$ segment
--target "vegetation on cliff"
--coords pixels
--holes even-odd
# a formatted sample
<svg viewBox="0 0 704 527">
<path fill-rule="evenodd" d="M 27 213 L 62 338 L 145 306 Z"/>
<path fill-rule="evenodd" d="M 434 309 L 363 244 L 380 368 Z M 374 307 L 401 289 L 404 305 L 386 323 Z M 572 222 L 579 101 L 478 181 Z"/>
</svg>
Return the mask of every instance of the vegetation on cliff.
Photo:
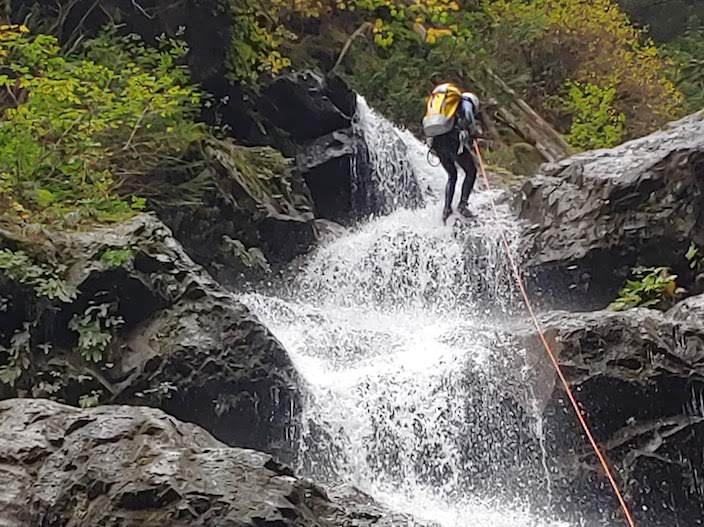
<svg viewBox="0 0 704 527">
<path fill-rule="evenodd" d="M 14 215 L 22 219 L 76 224 L 84 220 L 102 221 L 120 219 L 145 205 L 139 190 L 149 185 L 148 172 L 159 164 L 177 162 L 187 146 L 201 135 L 201 126 L 194 121 L 201 95 L 188 81 L 188 72 L 178 63 L 186 50 L 181 42 L 164 38 L 157 43 L 158 47 L 148 47 L 136 36 L 119 37 L 111 30 L 84 44 L 82 49 L 69 55 L 63 54 L 56 38 L 45 34 L 31 35 L 25 26 L 1 26 L 0 31 L 0 56 L 4 64 L 0 77 L 2 119 L 0 123 L 0 210 L 4 216 Z"/>
</svg>

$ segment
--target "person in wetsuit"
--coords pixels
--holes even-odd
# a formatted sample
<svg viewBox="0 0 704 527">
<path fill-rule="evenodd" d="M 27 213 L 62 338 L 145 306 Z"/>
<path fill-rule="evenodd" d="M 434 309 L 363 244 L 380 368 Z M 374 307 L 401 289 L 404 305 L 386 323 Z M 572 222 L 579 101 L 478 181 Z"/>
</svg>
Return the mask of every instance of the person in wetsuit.
<svg viewBox="0 0 704 527">
<path fill-rule="evenodd" d="M 473 93 L 464 92 L 458 107 L 454 126 L 450 132 L 431 138 L 430 148 L 437 157 L 448 175 L 448 179 L 445 192 L 445 200 L 442 217 L 444 223 L 452 213 L 452 206 L 458 174 L 457 165 L 463 170 L 465 175 L 457 211 L 465 217 L 471 215 L 467 205 L 469 196 L 476 180 L 477 170 L 471 148 L 471 142 L 477 135 L 478 99 Z"/>
</svg>

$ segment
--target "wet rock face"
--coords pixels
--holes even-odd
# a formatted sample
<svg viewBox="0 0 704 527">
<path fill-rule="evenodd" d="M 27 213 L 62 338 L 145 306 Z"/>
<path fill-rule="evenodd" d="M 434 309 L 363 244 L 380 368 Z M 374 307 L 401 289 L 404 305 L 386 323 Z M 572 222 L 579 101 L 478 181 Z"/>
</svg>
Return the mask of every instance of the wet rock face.
<svg viewBox="0 0 704 527">
<path fill-rule="evenodd" d="M 261 278 L 256 268 L 242 268 L 232 247 L 233 240 L 248 249 L 260 250 L 272 266 L 284 265 L 312 248 L 319 239 L 314 219 L 325 219 L 345 223 L 352 223 L 363 212 L 358 205 L 357 174 L 368 179 L 366 143 L 352 130 L 352 121 L 356 111 L 356 95 L 337 77 L 326 78 L 310 70 L 279 76 L 263 87 L 261 94 L 248 93 L 245 88 L 218 84 L 210 88 L 220 101 L 205 112 L 208 120 L 228 128 L 234 140 L 210 140 L 204 149 L 203 169 L 184 173 L 168 169 L 164 175 L 165 188 L 184 189 L 162 205 L 155 204 L 159 214 L 193 258 L 208 269 L 219 281 L 239 285 L 243 274 L 249 278 Z M 196 204 L 185 198 L 194 188 L 199 194 Z"/>
<path fill-rule="evenodd" d="M 90 410 L 81 410 L 45 400 L 15 399 L 0 403 L 0 476 L 4 483 L 0 488 L 0 507 L 4 527 L 23 527 L 27 525 L 93 527 L 99 525 L 119 525 L 124 527 L 201 526 L 257 527 L 267 525 L 285 527 L 382 526 L 413 526 L 414 522 L 401 516 L 393 516 L 354 489 L 347 489 L 331 500 L 320 487 L 295 477 L 289 468 L 276 462 L 271 456 L 251 450 L 227 447 L 196 426 L 179 422 L 158 410 L 144 407 L 106 406 Z"/>
<path fill-rule="evenodd" d="M 525 246 L 529 256 L 528 264 L 532 272 L 535 292 L 541 294 L 546 303 L 562 307 L 590 309 L 602 307 L 611 300 L 634 264 L 672 266 L 677 271 L 687 271 L 684 255 L 691 242 L 701 244 L 704 240 L 704 122 L 701 114 L 695 114 L 651 135 L 611 149 L 584 153 L 547 167 L 542 174 L 526 182 L 516 200 L 518 215 L 530 225 L 525 234 Z"/>
<path fill-rule="evenodd" d="M 359 152 L 364 151 L 366 147 L 362 139 L 355 134 L 350 127 L 320 137 L 296 149 L 296 161 L 298 169 L 305 175 L 305 179 L 313 199 L 316 217 L 329 220 L 348 223 L 355 219 L 355 175 L 352 171 L 367 166 L 363 164 L 354 165 L 358 160 Z"/>
<path fill-rule="evenodd" d="M 52 248 L 37 252 L 32 258 L 48 257 L 46 251 L 53 252 L 56 259 L 69 268 L 63 273 L 68 286 L 78 292 L 76 298 L 65 302 L 43 298 L 35 291 L 4 276 L 0 283 L 0 297 L 11 303 L 14 309 L 0 311 L 0 367 L 12 364 L 9 352 L 14 338 L 27 343 L 20 351 L 29 363 L 12 385 L 0 383 L 0 395 L 46 397 L 76 405 L 81 397 L 97 393 L 98 402 L 158 406 L 179 418 L 199 424 L 229 444 L 267 451 L 289 461 L 294 455 L 292 423 L 300 407 L 297 374 L 285 350 L 273 336 L 232 294 L 226 291 L 189 258 L 167 228 L 153 216 L 143 214 L 127 222 L 90 232 L 58 234 L 50 239 Z M 111 340 L 97 358 L 88 359 L 81 350 L 77 332 L 69 322 L 88 313 L 102 313 L 94 319 L 102 334 L 108 333 Z M 127 250 L 131 256 L 119 266 L 105 266 L 105 251 Z M 35 254 L 28 240 L 12 239 L 5 233 L 0 245 Z M 120 321 L 114 329 L 107 328 L 107 320 Z"/>
<path fill-rule="evenodd" d="M 261 95 L 248 94 L 240 89 L 222 86 L 227 102 L 220 107 L 218 119 L 232 127 L 233 133 L 240 142 L 252 145 L 271 145 L 296 162 L 294 173 L 303 178 L 312 198 L 315 217 L 338 221 L 350 218 L 352 213 L 352 193 L 354 159 L 364 151 L 364 144 L 352 133 L 352 123 L 356 110 L 356 94 L 337 76 L 326 77 L 316 72 L 305 70 L 282 75 L 274 79 L 262 89 Z M 248 120 L 257 126 L 242 127 L 241 123 Z"/>
<path fill-rule="evenodd" d="M 348 127 L 356 111 L 355 95 L 339 77 L 326 78 L 312 71 L 302 71 L 284 75 L 275 79 L 265 87 L 261 103 L 263 116 L 275 126 L 287 132 L 292 141 L 300 144 Z"/>
<path fill-rule="evenodd" d="M 664 314 L 653 310 L 635 309 L 622 313 L 603 311 L 580 314 L 557 312 L 544 317 L 546 332 L 596 438 L 616 470 L 636 517 L 643 525 L 662 527 L 676 525 L 700 525 L 704 516 L 704 485 L 699 472 L 703 463 L 704 427 L 704 326 L 698 310 L 704 304 L 704 296 L 691 298 Z M 586 511 L 598 507 L 618 513 L 618 507 L 582 433 L 564 392 L 555 379 L 537 337 L 533 336 L 526 341 L 532 357 L 543 403 L 549 459 L 553 459 L 553 483 L 560 492 L 571 497 L 571 506 Z"/>
<path fill-rule="evenodd" d="M 356 112 L 356 94 L 338 77 L 324 77 L 314 71 L 301 71 L 282 76 L 271 82 L 264 91 L 261 101 L 261 114 L 270 125 L 282 131 L 290 142 L 281 149 L 296 160 L 297 171 L 302 175 L 311 194 L 316 217 L 343 223 L 348 223 L 356 219 L 355 196 L 355 170 L 363 170 L 366 162 L 366 146 L 363 140 L 353 132 L 352 122 Z"/>
</svg>

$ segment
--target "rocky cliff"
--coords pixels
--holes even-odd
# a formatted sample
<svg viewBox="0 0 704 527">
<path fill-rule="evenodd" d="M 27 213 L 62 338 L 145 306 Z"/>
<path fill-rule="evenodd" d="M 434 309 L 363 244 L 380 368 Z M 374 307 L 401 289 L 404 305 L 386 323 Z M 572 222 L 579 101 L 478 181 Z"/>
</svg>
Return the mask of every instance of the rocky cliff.
<svg viewBox="0 0 704 527">
<path fill-rule="evenodd" d="M 686 299 L 667 312 L 638 308 L 620 313 L 601 309 L 614 297 L 635 265 L 669 266 L 679 272 L 678 283 L 686 286 L 690 294 L 699 288 L 685 255 L 688 247 L 702 244 L 704 153 L 704 119 L 698 114 L 677 122 L 652 135 L 612 149 L 584 153 L 545 168 L 542 174 L 526 182 L 515 201 L 519 216 L 525 220 L 526 261 L 534 291 L 546 306 L 557 306 L 566 310 L 545 313 L 542 318 L 548 340 L 553 347 L 600 445 L 615 468 L 637 519 L 647 526 L 698 525 L 704 515 L 702 485 L 699 470 L 704 442 L 704 410 L 700 401 L 704 390 L 704 328 L 701 295 Z M 528 352 L 543 408 L 549 457 L 555 460 L 555 482 L 569 499 L 561 508 L 616 510 L 617 505 L 611 494 L 535 332 L 527 329 L 516 331 Z"/>
<path fill-rule="evenodd" d="M 688 266 L 684 256 L 690 244 L 703 243 L 704 167 L 704 119 L 700 113 L 671 124 L 662 130 L 612 149 L 587 152 L 545 167 L 542 173 L 526 181 L 515 201 L 518 216 L 526 222 L 525 247 L 529 255 L 528 272 L 534 275 L 535 292 L 548 304 L 589 308 L 602 307 L 611 301 L 634 265 L 666 265 L 681 273 L 685 284 L 693 279 L 687 276 Z"/>
<path fill-rule="evenodd" d="M 0 525 L 62 525 L 411 526 L 415 521 L 383 509 L 368 496 L 350 489 L 330 491 L 298 478 L 284 463 L 297 456 L 297 422 L 306 388 L 284 346 L 230 291 L 248 278 L 267 288 L 270 267 L 283 268 L 315 247 L 322 230 L 352 224 L 369 213 L 391 212 L 369 182 L 394 175 L 378 169 L 399 159 L 377 157 L 386 144 L 368 144 L 359 130 L 357 96 L 339 77 L 310 70 L 284 73 L 262 82 L 257 90 L 227 81 L 226 50 L 231 42 L 231 4 L 211 0 L 143 5 L 127 1 L 75 2 L 56 19 L 53 1 L 12 1 L 12 16 L 21 20 L 38 10 L 57 23 L 55 30 L 64 43 L 90 35 L 109 19 L 150 39 L 185 26 L 192 77 L 213 96 L 200 117 L 218 131 L 186 154 L 184 168 L 158 167 L 152 175 L 164 191 L 146 199 L 154 214 L 137 214 L 128 221 L 67 232 L 30 223 L 0 228 L 0 399 L 0 468 Z M 531 291 L 547 311 L 542 316 L 550 340 L 640 522 L 655 527 L 702 525 L 704 494 L 700 471 L 704 441 L 704 355 L 703 296 L 692 296 L 665 313 L 639 308 L 620 314 L 603 310 L 635 265 L 671 266 L 691 295 L 700 287 L 684 255 L 690 245 L 704 245 L 704 121 L 701 114 L 683 119 L 650 136 L 611 149 L 587 152 L 558 162 L 568 148 L 563 139 L 498 77 L 490 75 L 497 98 L 487 106 L 527 147 L 531 157 L 554 161 L 525 183 L 514 200 Z M 617 508 L 533 331 L 520 321 L 508 340 L 528 351 L 532 379 L 544 421 L 547 456 L 558 497 L 557 512 L 613 511 Z M 469 448 L 460 457 L 482 464 L 485 452 Z M 489 434 L 498 437 L 493 454 L 501 453 L 501 426 Z M 494 468 L 490 463 L 476 473 L 489 477 Z M 506 397 L 508 412 L 521 403 Z M 393 150 L 406 154 L 399 140 Z"/>
<path fill-rule="evenodd" d="M 704 413 L 701 402 L 704 385 L 704 328 L 701 317 L 701 295 L 685 300 L 667 313 L 638 308 L 622 313 L 599 311 L 587 313 L 552 312 L 543 316 L 544 329 L 596 438 L 613 467 L 638 520 L 646 525 L 663 527 L 679 521 L 681 525 L 697 525 L 696 519 L 704 516 L 704 491 L 699 474 L 704 438 Z M 557 507 L 563 510 L 618 510 L 595 457 L 578 425 L 572 409 L 548 362 L 542 346 L 533 331 L 523 330 L 519 339 L 528 351 L 533 380 L 538 387 L 546 429 L 546 442 L 555 486 L 560 494 L 570 498 Z"/>
</svg>

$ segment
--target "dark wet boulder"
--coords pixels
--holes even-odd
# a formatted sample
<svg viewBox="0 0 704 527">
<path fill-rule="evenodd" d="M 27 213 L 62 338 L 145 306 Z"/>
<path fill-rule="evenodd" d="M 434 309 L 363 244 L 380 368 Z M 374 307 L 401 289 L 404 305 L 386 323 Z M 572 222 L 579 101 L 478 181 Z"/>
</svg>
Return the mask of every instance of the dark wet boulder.
<svg viewBox="0 0 704 527">
<path fill-rule="evenodd" d="M 0 402 L 0 475 L 5 483 L 0 488 L 1 525 L 12 527 L 31 525 L 91 527 L 99 525 L 120 525 L 124 527 L 187 527 L 259 527 L 263 525 L 286 527 L 330 527 L 344 525 L 352 527 L 410 527 L 416 524 L 407 517 L 391 514 L 354 489 L 348 489 L 333 499 L 319 486 L 296 477 L 290 469 L 266 454 L 251 450 L 227 447 L 196 426 L 179 422 L 159 410 L 144 407 L 104 406 L 88 410 L 81 410 L 46 400 L 16 399 Z"/>
<path fill-rule="evenodd" d="M 319 138 L 350 127 L 356 111 L 356 95 L 341 78 L 333 75 L 325 75 L 315 70 L 301 70 L 283 74 L 268 80 L 263 79 L 259 90 L 255 91 L 245 86 L 234 84 L 224 79 L 214 79 L 205 85 L 206 89 L 214 95 L 216 103 L 204 110 L 204 117 L 210 122 L 224 128 L 239 143 L 250 146 L 271 146 L 283 152 L 286 156 L 293 157 L 297 146 L 304 145 Z"/>
<path fill-rule="evenodd" d="M 360 153 L 367 151 L 364 142 L 350 127 L 320 137 L 304 145 L 297 147 L 296 160 L 297 169 L 304 175 L 307 186 L 310 190 L 315 208 L 315 217 L 340 222 L 349 222 L 356 217 L 354 200 L 357 171 L 365 165 L 361 162 Z"/>
<path fill-rule="evenodd" d="M 350 126 L 356 109 L 355 95 L 339 77 L 328 78 L 312 70 L 305 70 L 279 76 L 266 85 L 262 93 L 261 112 L 265 119 L 275 126 L 287 132 L 292 141 L 299 143 L 312 140 Z"/>
<path fill-rule="evenodd" d="M 260 93 L 249 93 L 245 88 L 226 85 L 211 88 L 223 103 L 211 111 L 213 120 L 229 127 L 231 135 L 240 143 L 253 146 L 268 145 L 280 150 L 284 156 L 295 160 L 295 172 L 302 178 L 310 192 L 315 217 L 349 224 L 371 213 L 387 213 L 396 206 L 417 205 L 423 201 L 418 184 L 405 156 L 405 148 L 397 133 L 388 129 L 374 129 L 371 137 L 360 130 L 360 111 L 369 113 L 367 108 L 358 108 L 358 97 L 342 79 L 334 75 L 325 76 L 311 69 L 282 75 L 265 84 Z M 399 167 L 404 191 L 388 196 L 383 191 L 390 175 L 385 171 Z M 396 157 L 380 160 L 388 164 L 378 163 L 374 156 L 387 156 L 392 154 Z M 384 173 L 378 173 L 374 166 L 381 166 Z"/>
<path fill-rule="evenodd" d="M 693 297 L 666 313 L 645 309 L 633 309 L 626 312 L 552 313 L 544 317 L 545 331 L 597 440 L 615 470 L 615 474 L 640 524 L 656 527 L 676 525 L 699 525 L 704 515 L 704 486 L 700 475 L 704 448 L 704 323 L 702 318 L 691 316 L 702 303 L 702 297 Z M 543 408 L 545 441 L 553 486 L 565 499 L 559 507 L 584 511 L 599 509 L 613 511 L 615 521 L 618 517 L 618 505 L 578 424 L 576 416 L 535 334 L 524 339 L 538 398 Z"/>
<path fill-rule="evenodd" d="M 646 137 L 629 142 L 612 149 L 587 152 L 546 167 L 542 173 L 526 182 L 516 200 L 517 213 L 529 226 L 524 234 L 527 262 L 535 292 L 541 294 L 546 303 L 563 307 L 591 309 L 607 305 L 634 265 L 662 265 L 672 267 L 684 277 L 689 269 L 684 256 L 691 243 L 704 243 L 704 119 L 702 114 L 695 114 Z"/>
<path fill-rule="evenodd" d="M 199 424 L 229 444 L 266 450 L 286 460 L 293 457 L 293 420 L 300 407 L 298 391 L 299 379 L 285 350 L 249 310 L 189 258 L 165 226 L 152 215 L 140 215 L 124 223 L 83 232 L 56 232 L 30 238 L 18 232 L 0 232 L 0 243 L 3 269 L 0 273 L 0 298 L 13 309 L 0 310 L 0 393 L 7 397 L 22 396 L 46 397 L 73 404 L 115 403 L 148 405 L 163 408 L 176 417 Z"/>
<path fill-rule="evenodd" d="M 219 103 L 205 110 L 205 118 L 214 124 L 227 128 L 228 132 L 238 143 L 249 146 L 269 146 L 278 150 L 286 157 L 295 161 L 294 173 L 303 179 L 311 194 L 316 217 L 339 221 L 349 219 L 352 209 L 351 198 L 355 160 L 365 149 L 353 132 L 352 125 L 356 110 L 356 95 L 342 79 L 336 76 L 325 76 L 314 70 L 303 70 L 284 74 L 264 83 L 258 92 L 226 82 L 217 82 L 206 85 L 207 89 L 214 94 Z"/>
</svg>

